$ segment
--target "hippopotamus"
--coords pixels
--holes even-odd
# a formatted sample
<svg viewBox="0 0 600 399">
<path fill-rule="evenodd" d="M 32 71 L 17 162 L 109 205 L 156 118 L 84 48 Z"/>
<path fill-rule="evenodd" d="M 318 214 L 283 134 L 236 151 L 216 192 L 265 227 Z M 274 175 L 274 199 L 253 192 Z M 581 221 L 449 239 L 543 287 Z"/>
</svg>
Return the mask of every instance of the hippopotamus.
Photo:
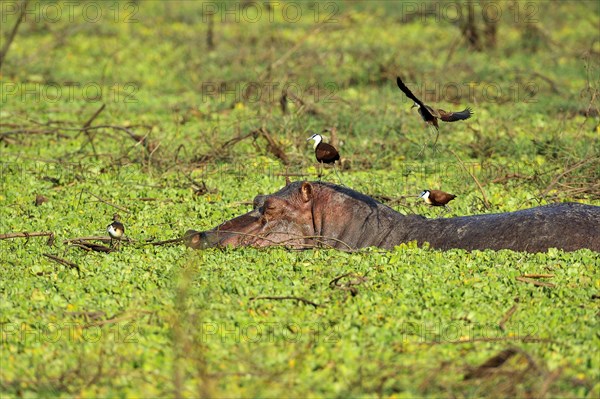
<svg viewBox="0 0 600 399">
<path fill-rule="evenodd" d="M 561 203 L 536 207 L 513 212 L 444 218 L 428 218 L 417 215 L 404 215 L 366 195 L 346 187 L 324 182 L 299 181 L 288 184 L 276 193 L 255 197 L 252 211 L 227 221 L 211 230 L 202 232 L 189 230 L 183 238 L 188 246 L 194 248 L 253 246 L 260 247 L 277 245 L 295 248 L 310 248 L 321 247 L 352 251 L 360 248 L 373 247 L 392 249 L 400 244 L 416 241 L 418 246 L 428 245 L 433 248 L 444 250 L 455 248 L 469 250 L 498 250 L 505 249 L 530 252 L 544 252 L 550 248 L 572 251 L 585 248 L 600 252 L 600 207 L 576 203 Z"/>
</svg>

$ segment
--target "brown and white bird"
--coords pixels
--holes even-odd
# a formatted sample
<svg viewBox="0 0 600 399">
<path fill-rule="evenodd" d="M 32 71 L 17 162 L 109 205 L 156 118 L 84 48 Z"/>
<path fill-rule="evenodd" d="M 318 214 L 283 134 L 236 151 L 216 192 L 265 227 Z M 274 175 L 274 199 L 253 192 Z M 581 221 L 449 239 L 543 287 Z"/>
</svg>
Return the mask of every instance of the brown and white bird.
<svg viewBox="0 0 600 399">
<path fill-rule="evenodd" d="M 418 197 L 423 198 L 426 203 L 432 206 L 445 206 L 451 201 L 456 198 L 456 195 L 450 194 L 440 190 L 424 190 Z"/>
<path fill-rule="evenodd" d="M 117 250 L 120 246 L 120 242 L 125 230 L 124 225 L 120 221 L 120 217 L 117 213 L 113 213 L 113 222 L 107 226 L 107 231 L 111 239 L 111 249 L 114 244 L 114 240 L 118 241 L 116 242 Z"/>
<path fill-rule="evenodd" d="M 323 142 L 323 137 L 319 134 L 314 134 L 306 140 L 308 141 L 314 140 L 315 157 L 320 164 L 334 164 L 334 170 L 335 168 L 335 162 L 340 160 L 340 155 L 336 148 L 330 144 Z M 321 172 L 319 172 L 319 180 L 321 177 Z M 337 175 L 337 169 L 336 172 Z"/>
<path fill-rule="evenodd" d="M 452 122 L 461 120 L 465 120 L 471 117 L 474 114 L 469 106 L 462 111 L 454 112 L 447 112 L 442 109 L 435 109 L 425 104 L 414 95 L 402 81 L 400 77 L 397 77 L 397 84 L 401 91 L 410 99 L 414 101 L 414 103 L 411 108 L 417 107 L 419 113 L 424 121 L 435 128 L 439 135 L 439 130 L 438 119 L 439 119 L 445 122 Z M 437 136 L 436 141 L 437 143 Z"/>
</svg>

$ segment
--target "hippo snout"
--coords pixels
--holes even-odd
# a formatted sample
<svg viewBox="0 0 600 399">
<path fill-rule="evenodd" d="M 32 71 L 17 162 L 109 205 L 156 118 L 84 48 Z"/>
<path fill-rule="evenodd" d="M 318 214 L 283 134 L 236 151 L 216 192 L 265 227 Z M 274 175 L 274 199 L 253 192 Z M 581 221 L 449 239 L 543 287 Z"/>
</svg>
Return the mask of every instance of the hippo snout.
<svg viewBox="0 0 600 399">
<path fill-rule="evenodd" d="M 253 203 L 253 209 L 257 209 L 261 208 L 264 204 L 268 196 L 266 195 L 258 195 L 254 198 Z"/>
<path fill-rule="evenodd" d="M 194 249 L 205 249 L 213 247 L 218 244 L 218 240 L 210 239 L 214 236 L 211 234 L 207 234 L 207 232 L 200 232 L 193 230 L 188 230 L 185 234 L 183 238 L 186 245 L 187 246 Z"/>
</svg>

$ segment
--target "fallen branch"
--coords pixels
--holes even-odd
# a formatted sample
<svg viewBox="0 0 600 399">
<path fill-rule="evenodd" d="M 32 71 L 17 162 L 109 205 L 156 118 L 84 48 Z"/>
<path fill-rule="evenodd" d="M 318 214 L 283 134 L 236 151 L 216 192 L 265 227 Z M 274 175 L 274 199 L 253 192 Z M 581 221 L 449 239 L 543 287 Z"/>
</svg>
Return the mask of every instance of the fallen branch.
<svg viewBox="0 0 600 399">
<path fill-rule="evenodd" d="M 582 160 L 570 166 L 561 173 L 554 178 L 544 191 L 540 193 L 539 197 L 544 197 L 559 181 L 561 179 L 570 173 L 580 168 L 589 162 L 597 160 L 597 158 L 587 158 L 589 159 Z"/>
<path fill-rule="evenodd" d="M 95 145 L 94 145 L 93 141 L 95 137 L 95 136 L 92 135 L 88 129 L 91 125 L 91 124 L 96 118 L 104 109 L 106 104 L 102 104 L 102 105 L 84 124 L 82 128 L 87 138 L 88 142 L 91 146 L 95 157 L 97 158 L 98 156 Z M 86 145 L 85 144 L 80 147 L 82 148 Z"/>
<path fill-rule="evenodd" d="M 70 261 L 61 258 L 57 256 L 45 253 L 42 255 L 58 263 L 68 267 L 76 269 L 79 275 L 81 272 L 80 267 L 76 264 Z"/>
<path fill-rule="evenodd" d="M 87 120 L 82 127 L 82 129 L 86 129 L 91 126 L 92 123 L 99 115 L 105 108 L 105 104 L 103 103 L 99 109 Z"/>
<path fill-rule="evenodd" d="M 507 361 L 512 357 L 518 353 L 514 348 L 509 348 L 488 359 L 484 363 L 477 367 L 473 370 L 465 374 L 463 379 L 466 380 L 476 378 L 480 378 L 489 374 L 491 370 L 500 367 Z"/>
<path fill-rule="evenodd" d="M 352 296 L 354 296 L 359 292 L 355 286 L 360 285 L 367 281 L 367 277 L 351 273 L 346 273 L 335 278 L 329 282 L 329 287 L 332 289 L 336 288 L 342 290 L 351 292 Z M 351 277 L 358 277 L 354 280 L 350 280 L 342 284 L 337 284 L 340 280 L 346 277 Z"/>
<path fill-rule="evenodd" d="M 296 42 L 294 46 L 276 60 L 267 66 L 260 76 L 259 75 L 258 81 L 262 81 L 270 75 L 273 70 L 283 63 L 297 51 L 304 43 L 307 40 L 312 36 L 318 33 L 327 23 L 321 23 L 316 25 L 312 30 L 308 32 Z"/>
<path fill-rule="evenodd" d="M 332 288 L 335 286 L 337 286 L 337 282 L 343 278 L 349 276 L 353 274 L 349 272 L 336 277 L 332 280 L 329 283 L 330 288 Z"/>
<path fill-rule="evenodd" d="M 547 375 L 547 376 L 542 384 L 540 389 L 537 395 L 535 396 L 542 398 L 546 397 L 548 391 L 550 387 L 561 375 L 563 370 L 563 366 L 559 366 L 559 367 Z"/>
<path fill-rule="evenodd" d="M 90 319 L 95 320 L 106 316 L 106 313 L 103 311 L 78 311 L 76 312 L 65 312 L 66 317 L 67 316 L 74 317 L 83 317 L 87 319 Z"/>
<path fill-rule="evenodd" d="M 100 201 L 100 202 L 105 203 L 105 204 L 120 210 L 127 213 L 131 213 L 128 209 L 117 205 L 98 196 L 86 190 L 85 192 L 90 195 L 94 197 Z"/>
<path fill-rule="evenodd" d="M 276 157 L 282 161 L 284 165 L 289 165 L 289 161 L 285 152 L 275 141 L 270 134 L 266 129 L 261 127 L 258 131 L 267 142 L 267 150 Z"/>
<path fill-rule="evenodd" d="M 0 234 L 0 240 L 6 239 L 19 238 L 25 238 L 29 239 L 31 237 L 54 237 L 54 233 L 52 232 L 22 232 L 18 233 L 12 233 Z"/>
<path fill-rule="evenodd" d="M 540 338 L 528 336 L 522 337 L 515 336 L 511 337 L 495 337 L 473 338 L 468 338 L 456 340 L 446 340 L 432 341 L 422 342 L 416 343 L 422 345 L 427 345 L 434 346 L 432 345 L 453 344 L 466 344 L 480 342 L 505 342 L 518 341 L 530 343 L 531 342 L 554 342 L 550 339 L 544 338 Z"/>
<path fill-rule="evenodd" d="M 482 186 L 478 180 L 471 171 L 468 170 L 462 161 L 458 156 L 453 150 L 449 150 L 455 157 L 464 171 L 468 173 L 471 177 L 478 187 L 480 192 L 481 192 L 486 209 L 490 209 L 490 205 Z"/>
<path fill-rule="evenodd" d="M 532 284 L 536 286 L 552 288 L 556 286 L 555 284 L 547 282 L 543 282 L 521 276 L 517 276 L 519 277 L 516 277 L 516 280 L 523 282 Z"/>
<path fill-rule="evenodd" d="M 310 104 L 306 102 L 301 98 L 290 90 L 290 91 L 287 92 L 287 96 L 290 97 L 293 101 L 297 102 L 300 106 L 304 108 L 308 114 L 315 116 L 323 116 L 323 112 L 319 109 L 313 104 Z"/>
<path fill-rule="evenodd" d="M 321 306 L 321 305 L 301 297 L 289 296 L 261 296 L 259 297 L 253 297 L 249 298 L 250 300 L 251 301 L 264 299 L 269 300 L 294 300 L 306 304 L 314 306 L 316 308 Z"/>
<path fill-rule="evenodd" d="M 552 274 L 551 274 L 525 274 L 520 277 L 531 278 L 551 278 L 556 276 Z"/>
<path fill-rule="evenodd" d="M 111 238 L 107 236 L 90 236 L 86 237 L 80 237 L 63 240 L 63 243 L 66 244 L 79 241 L 95 241 L 110 242 Z M 122 241 L 128 239 L 127 238 L 122 238 L 121 242 Z"/>
<path fill-rule="evenodd" d="M 1 67 L 5 59 L 9 49 L 12 43 L 15 38 L 20 25 L 24 18 L 23 18 L 26 12 L 27 4 L 29 0 L 22 0 L 19 6 L 19 14 L 15 23 L 0 53 L 0 67 Z M 6 13 L 3 17 L 3 19 L 6 18 Z"/>
<path fill-rule="evenodd" d="M 504 183 L 512 179 L 518 179 L 531 180 L 535 177 L 520 174 L 518 173 L 508 173 L 503 176 L 499 177 L 498 177 L 492 180 L 491 183 L 497 184 L 502 183 Z"/>
<path fill-rule="evenodd" d="M 75 242 L 71 242 L 71 245 L 81 248 L 88 251 L 93 251 L 98 252 L 109 253 L 113 251 L 113 249 L 103 245 L 91 243 L 89 243 L 82 241 L 73 241 Z"/>
<path fill-rule="evenodd" d="M 181 237 L 179 238 L 173 239 L 155 242 L 146 242 L 145 245 L 149 245 L 158 246 L 176 243 L 182 242 L 185 238 L 186 237 Z"/>
<path fill-rule="evenodd" d="M 499 328 L 503 331 L 505 331 L 505 324 L 516 311 L 518 307 L 519 298 L 515 298 L 515 302 L 511 308 L 507 311 L 499 322 L 498 324 Z"/>
</svg>

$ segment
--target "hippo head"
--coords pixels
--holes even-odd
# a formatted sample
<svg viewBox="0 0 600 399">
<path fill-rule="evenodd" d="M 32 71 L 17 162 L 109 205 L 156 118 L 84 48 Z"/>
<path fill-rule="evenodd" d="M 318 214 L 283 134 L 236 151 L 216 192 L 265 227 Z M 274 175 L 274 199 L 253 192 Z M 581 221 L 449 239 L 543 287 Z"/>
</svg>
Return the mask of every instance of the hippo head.
<svg viewBox="0 0 600 399">
<path fill-rule="evenodd" d="M 253 210 L 226 222 L 209 231 L 199 232 L 192 230 L 185 233 L 184 240 L 189 247 L 196 249 L 203 249 L 218 246 L 253 246 L 260 247 L 276 245 L 283 245 L 296 248 L 300 248 L 312 246 L 312 241 L 315 234 L 313 219 L 314 189 L 310 182 L 296 182 L 288 185 L 276 193 L 269 195 L 258 195 L 253 202 Z"/>
</svg>

